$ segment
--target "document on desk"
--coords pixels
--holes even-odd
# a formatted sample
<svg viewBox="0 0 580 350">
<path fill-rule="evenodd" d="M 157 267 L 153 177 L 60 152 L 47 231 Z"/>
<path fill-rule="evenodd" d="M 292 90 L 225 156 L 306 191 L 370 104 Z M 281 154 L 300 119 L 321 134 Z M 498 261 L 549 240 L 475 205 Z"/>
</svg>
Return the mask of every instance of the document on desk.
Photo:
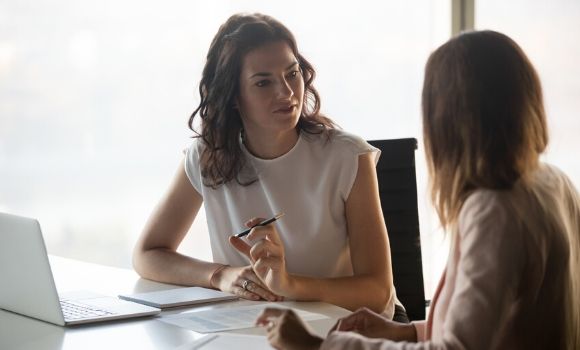
<svg viewBox="0 0 580 350">
<path fill-rule="evenodd" d="M 211 350 L 234 349 L 272 350 L 274 348 L 270 346 L 266 336 L 252 335 L 228 334 L 215 334 L 207 335 L 199 339 L 176 348 L 176 350 Z"/>
<path fill-rule="evenodd" d="M 209 310 L 200 311 L 162 317 L 158 320 L 201 333 L 207 333 L 255 327 L 255 322 L 259 314 L 267 307 L 273 307 L 285 308 L 280 306 L 271 304 L 261 304 L 257 305 L 217 308 Z M 328 318 L 327 316 L 298 309 L 293 309 L 303 320 L 309 321 Z"/>
</svg>

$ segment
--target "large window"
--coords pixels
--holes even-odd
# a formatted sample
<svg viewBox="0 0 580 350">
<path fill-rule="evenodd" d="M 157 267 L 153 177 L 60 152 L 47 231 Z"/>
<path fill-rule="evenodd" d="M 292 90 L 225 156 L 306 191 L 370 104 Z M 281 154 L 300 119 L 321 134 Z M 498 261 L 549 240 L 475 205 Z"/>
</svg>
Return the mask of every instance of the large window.
<svg viewBox="0 0 580 350">
<path fill-rule="evenodd" d="M 94 262 L 129 267 L 132 248 L 148 216 L 171 181 L 191 134 L 185 123 L 198 101 L 197 87 L 208 46 L 219 25 L 235 12 L 263 12 L 278 18 L 295 33 L 302 53 L 312 62 L 319 73 L 315 84 L 322 97 L 323 111 L 345 129 L 368 139 L 415 137 L 420 139 L 417 164 L 422 242 L 426 290 L 430 296 L 448 254 L 435 217 L 427 201 L 426 178 L 420 129 L 420 96 L 424 65 L 430 52 L 450 37 L 451 0 L 379 1 L 294 1 L 287 3 L 271 1 L 229 1 L 80 0 L 24 1 L 0 1 L 0 211 L 35 217 L 41 221 L 50 253 Z M 552 138 L 548 159 L 570 173 L 575 183 L 580 185 L 580 158 L 573 153 L 579 148 L 580 81 L 578 77 L 580 5 L 575 1 L 509 1 L 487 0 L 476 2 L 475 27 L 501 30 L 519 42 L 537 67 L 544 85 Z M 211 259 L 205 217 L 202 210 L 181 250 L 203 259 Z"/>
<path fill-rule="evenodd" d="M 520 0 L 510 1 L 486 0 L 476 1 L 475 24 L 477 29 L 491 29 L 505 33 L 515 40 L 526 53 L 538 71 L 542 84 L 550 134 L 550 142 L 544 160 L 556 165 L 567 173 L 578 189 L 580 185 L 580 158 L 578 154 L 580 146 L 580 75 L 580 2 L 573 0 Z"/>
</svg>

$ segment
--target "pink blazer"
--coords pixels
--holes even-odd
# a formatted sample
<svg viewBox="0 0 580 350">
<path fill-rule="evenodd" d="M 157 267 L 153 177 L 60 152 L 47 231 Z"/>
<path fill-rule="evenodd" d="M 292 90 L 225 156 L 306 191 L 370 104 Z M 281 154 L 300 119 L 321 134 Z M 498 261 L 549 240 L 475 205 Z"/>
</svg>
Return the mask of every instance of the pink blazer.
<svg viewBox="0 0 580 350">
<path fill-rule="evenodd" d="M 572 310 L 570 302 L 570 258 L 572 250 L 578 254 L 580 235 L 580 198 L 568 178 L 555 167 L 544 165 L 535 172 L 530 184 L 517 183 L 510 191 L 478 190 L 469 196 L 462 208 L 454 234 L 447 265 L 434 296 L 427 320 L 414 323 L 418 337 L 418 343 L 394 342 L 383 339 L 370 339 L 351 332 L 332 332 L 322 344 L 323 349 L 564 349 L 566 314 L 572 312 L 580 315 L 580 310 Z"/>
</svg>

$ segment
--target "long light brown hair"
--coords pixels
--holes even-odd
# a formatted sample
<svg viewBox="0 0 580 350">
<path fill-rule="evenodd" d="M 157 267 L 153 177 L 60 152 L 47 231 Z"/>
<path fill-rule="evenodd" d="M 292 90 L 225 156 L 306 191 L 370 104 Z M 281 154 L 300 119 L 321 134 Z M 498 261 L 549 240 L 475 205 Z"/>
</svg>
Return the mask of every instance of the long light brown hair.
<svg viewBox="0 0 580 350">
<path fill-rule="evenodd" d="M 320 97 L 312 84 L 316 75 L 314 68 L 299 52 L 294 35 L 281 23 L 268 15 L 256 14 L 234 14 L 220 27 L 211 44 L 207 55 L 207 59 L 199 85 L 200 103 L 189 118 L 189 126 L 203 142 L 205 146 L 200 156 L 201 174 L 205 185 L 213 188 L 233 180 L 242 185 L 252 184 L 256 179 L 242 179 L 238 176 L 244 167 L 245 161 L 239 142 L 240 133 L 243 127 L 241 118 L 235 104 L 235 100 L 239 93 L 239 82 L 243 57 L 251 50 L 275 41 L 282 41 L 288 44 L 298 62 L 305 84 L 302 110 L 296 129 L 309 133 L 322 133 L 334 127 L 334 123 L 320 113 Z M 201 119 L 201 129 L 198 133 L 194 127 L 194 119 L 197 114 Z"/>
<path fill-rule="evenodd" d="M 456 221 L 465 199 L 475 188 L 498 189 L 510 189 L 518 179 L 524 177 L 538 165 L 539 156 L 547 146 L 548 136 L 541 86 L 537 73 L 520 47 L 509 37 L 493 31 L 481 31 L 463 34 L 450 40 L 439 48 L 429 57 L 426 67 L 422 98 L 424 144 L 431 181 L 431 196 L 443 226 L 447 227 Z"/>
<path fill-rule="evenodd" d="M 525 181 L 539 163 L 539 156 L 547 147 L 548 135 L 541 86 L 537 73 L 520 47 L 511 39 L 503 34 L 491 31 L 481 31 L 462 34 L 450 40 L 435 51 L 428 59 L 422 95 L 423 133 L 427 161 L 431 182 L 431 197 L 444 228 L 451 228 L 453 233 L 461 209 L 468 196 L 476 189 L 510 190 L 518 180 Z M 580 238 L 577 231 L 568 238 L 570 249 L 569 282 L 564 303 L 566 310 L 565 339 L 560 339 L 567 349 L 580 349 L 580 287 L 579 262 Z M 570 212 L 579 212 L 577 207 Z M 579 205 L 576 199 L 573 205 Z"/>
</svg>

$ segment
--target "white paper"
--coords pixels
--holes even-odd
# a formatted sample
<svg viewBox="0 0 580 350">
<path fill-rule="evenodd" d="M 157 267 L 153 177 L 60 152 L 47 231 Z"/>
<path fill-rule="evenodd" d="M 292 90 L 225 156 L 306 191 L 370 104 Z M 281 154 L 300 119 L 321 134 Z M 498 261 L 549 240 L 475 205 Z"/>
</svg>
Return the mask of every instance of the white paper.
<svg viewBox="0 0 580 350">
<path fill-rule="evenodd" d="M 255 327 L 255 322 L 257 318 L 266 307 L 271 307 L 271 304 L 256 305 L 220 308 L 163 317 L 159 320 L 161 321 L 201 333 L 207 333 Z M 306 321 L 329 318 L 327 316 L 298 309 L 293 309 L 299 317 Z"/>
<path fill-rule="evenodd" d="M 211 334 L 189 343 L 182 345 L 175 350 L 196 350 L 200 349 L 205 350 L 240 349 L 267 350 L 273 349 L 265 336 L 232 334 Z"/>
</svg>

